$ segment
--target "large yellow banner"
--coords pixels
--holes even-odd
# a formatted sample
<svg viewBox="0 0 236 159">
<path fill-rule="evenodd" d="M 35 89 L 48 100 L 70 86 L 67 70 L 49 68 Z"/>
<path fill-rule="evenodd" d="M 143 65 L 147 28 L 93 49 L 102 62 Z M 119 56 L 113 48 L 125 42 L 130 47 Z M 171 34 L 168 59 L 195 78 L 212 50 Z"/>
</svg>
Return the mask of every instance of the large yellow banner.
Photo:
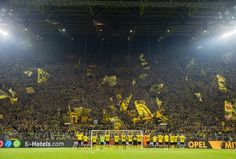
<svg viewBox="0 0 236 159">
<path fill-rule="evenodd" d="M 153 118 L 153 115 L 147 106 L 144 100 L 136 100 L 135 102 L 135 106 L 139 115 L 140 118 L 144 120 L 148 120 Z"/>
</svg>

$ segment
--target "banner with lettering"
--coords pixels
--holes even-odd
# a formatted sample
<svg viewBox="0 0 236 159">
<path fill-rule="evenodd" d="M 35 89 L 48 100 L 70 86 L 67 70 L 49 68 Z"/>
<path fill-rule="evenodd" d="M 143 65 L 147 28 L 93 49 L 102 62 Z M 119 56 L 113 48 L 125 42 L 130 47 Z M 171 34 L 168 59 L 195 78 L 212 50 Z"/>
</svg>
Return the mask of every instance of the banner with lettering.
<svg viewBox="0 0 236 159">
<path fill-rule="evenodd" d="M 207 149 L 236 149 L 236 141 L 186 141 L 186 148 L 192 148 Z"/>
</svg>

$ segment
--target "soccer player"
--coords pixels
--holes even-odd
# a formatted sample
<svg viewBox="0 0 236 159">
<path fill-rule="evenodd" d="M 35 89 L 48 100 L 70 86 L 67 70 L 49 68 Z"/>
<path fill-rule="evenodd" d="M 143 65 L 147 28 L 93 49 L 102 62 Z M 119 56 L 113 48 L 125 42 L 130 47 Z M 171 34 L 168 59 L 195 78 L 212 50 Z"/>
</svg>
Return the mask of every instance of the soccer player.
<svg viewBox="0 0 236 159">
<path fill-rule="evenodd" d="M 177 147 L 178 138 L 179 136 L 177 134 L 173 136 L 175 137 L 173 138 L 174 142 L 174 147 Z"/>
<path fill-rule="evenodd" d="M 139 134 L 138 133 L 137 138 L 138 145 L 141 145 L 142 141 L 142 136 L 143 135 Z"/>
<path fill-rule="evenodd" d="M 129 145 L 132 145 L 132 141 L 133 137 L 130 133 L 128 136 L 128 139 Z"/>
<path fill-rule="evenodd" d="M 83 145 L 85 148 L 88 144 L 88 137 L 89 136 L 85 135 L 83 137 Z"/>
<path fill-rule="evenodd" d="M 104 134 L 103 136 L 101 133 L 100 138 L 100 143 L 101 147 L 103 147 L 105 140 Z"/>
<path fill-rule="evenodd" d="M 154 134 L 153 138 L 152 136 L 152 141 L 155 148 L 156 148 L 157 142 L 157 136 Z"/>
<path fill-rule="evenodd" d="M 158 146 L 159 148 L 162 147 L 163 143 L 163 138 L 165 137 L 161 134 L 159 134 L 158 137 Z"/>
<path fill-rule="evenodd" d="M 169 136 L 167 134 L 164 136 L 165 146 L 167 149 L 169 146 Z"/>
<path fill-rule="evenodd" d="M 133 136 L 133 147 L 134 145 L 137 149 L 138 142 L 138 138 L 136 134 Z"/>
<path fill-rule="evenodd" d="M 151 146 L 150 145 L 150 135 L 149 132 L 146 136 L 146 139 L 147 147 Z"/>
<path fill-rule="evenodd" d="M 126 149 L 126 136 L 123 132 L 121 135 L 121 138 L 123 149 Z"/>
<path fill-rule="evenodd" d="M 119 141 L 119 135 L 116 133 L 114 137 L 115 144 L 117 147 L 118 149 Z"/>
<path fill-rule="evenodd" d="M 182 133 L 179 137 L 180 145 L 181 147 L 185 147 L 185 137 Z"/>
<path fill-rule="evenodd" d="M 78 148 L 82 146 L 83 134 L 82 132 L 77 132 L 76 136 L 77 136 L 78 143 L 77 148 Z"/>
<path fill-rule="evenodd" d="M 174 137 L 171 133 L 170 135 L 169 137 L 170 145 L 171 149 L 174 145 Z"/>
<path fill-rule="evenodd" d="M 109 146 L 110 138 L 110 134 L 106 134 L 105 136 L 106 146 L 110 147 Z"/>
<path fill-rule="evenodd" d="M 95 148 L 97 141 L 97 136 L 95 135 L 93 136 L 92 137 L 92 144 L 94 148 Z"/>
</svg>

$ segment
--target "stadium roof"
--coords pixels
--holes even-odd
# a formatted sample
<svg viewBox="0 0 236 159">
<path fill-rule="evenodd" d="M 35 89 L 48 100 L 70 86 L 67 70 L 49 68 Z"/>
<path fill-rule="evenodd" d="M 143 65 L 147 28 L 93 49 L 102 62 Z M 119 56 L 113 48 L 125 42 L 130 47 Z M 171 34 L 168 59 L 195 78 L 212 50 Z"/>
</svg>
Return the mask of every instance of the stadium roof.
<svg viewBox="0 0 236 159">
<path fill-rule="evenodd" d="M 101 39 L 105 36 L 120 37 L 151 36 L 155 36 L 162 37 L 163 39 L 171 35 L 190 36 L 197 32 L 205 30 L 213 31 L 218 31 L 219 28 L 213 26 L 222 22 L 219 14 L 224 14 L 225 11 L 230 10 L 232 6 L 236 5 L 236 2 L 232 1 L 206 0 L 193 0 L 190 2 L 179 0 L 163 0 L 159 1 L 143 0 L 115 1 L 95 0 L 82 0 L 84 1 L 76 0 L 5 0 L 4 6 L 12 10 L 14 15 L 17 20 L 23 23 L 25 27 L 33 32 L 33 33 L 43 35 L 41 36 L 62 33 L 69 37 L 75 37 L 82 34 L 98 35 Z M 228 21 L 234 19 L 233 15 L 228 15 L 233 18 Z"/>
</svg>

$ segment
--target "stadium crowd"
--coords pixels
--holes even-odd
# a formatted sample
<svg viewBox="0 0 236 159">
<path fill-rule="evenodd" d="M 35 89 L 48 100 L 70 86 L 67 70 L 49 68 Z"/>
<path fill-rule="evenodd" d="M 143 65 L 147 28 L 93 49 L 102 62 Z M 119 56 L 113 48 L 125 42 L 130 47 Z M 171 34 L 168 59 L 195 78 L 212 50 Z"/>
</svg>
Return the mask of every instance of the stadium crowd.
<svg viewBox="0 0 236 159">
<path fill-rule="evenodd" d="M 122 129 L 141 129 L 147 132 L 178 133 L 184 133 L 188 138 L 199 139 L 216 139 L 225 136 L 236 139 L 236 121 L 228 121 L 224 119 L 224 100 L 233 100 L 235 103 L 236 95 L 236 66 L 235 55 L 232 53 L 229 58 L 222 55 L 197 55 L 193 56 L 180 54 L 171 56 L 165 55 L 160 55 L 151 59 L 147 59 L 150 69 L 144 70 L 140 64 L 139 55 L 128 55 L 125 57 L 114 58 L 108 62 L 90 60 L 84 61 L 79 57 L 56 58 L 44 57 L 39 57 L 32 55 L 18 57 L 4 56 L 0 56 L 0 89 L 6 92 L 10 89 L 15 90 L 18 101 L 13 105 L 6 99 L 0 101 L 0 135 L 6 137 L 57 139 L 68 138 L 74 137 L 78 130 L 87 133 L 93 129 L 113 129 L 112 123 L 103 121 L 104 111 L 105 110 L 118 116 L 123 123 Z M 153 113 L 156 109 L 155 98 L 158 97 L 162 102 L 162 112 L 169 118 L 165 125 L 160 124 L 161 122 L 156 120 L 150 121 L 144 121 L 134 124 L 127 114 L 121 113 L 119 105 L 114 103 L 113 112 L 110 109 L 111 101 L 116 99 L 117 94 L 127 97 L 132 94 L 128 110 L 135 110 L 134 100 L 145 100 L 149 108 Z M 78 121 L 78 124 L 65 124 L 68 117 L 68 105 L 73 106 L 82 106 L 91 109 L 88 120 L 84 123 Z M 36 72 L 37 68 L 41 68 L 49 72 L 50 76 L 48 80 L 44 83 L 38 85 Z M 216 74 L 220 74 L 224 76 L 226 80 L 228 90 L 225 94 L 219 91 L 216 79 Z M 103 83 L 104 76 L 115 75 L 117 78 L 117 83 L 114 87 Z M 156 92 L 152 90 L 152 85 L 163 83 L 164 85 L 160 92 Z M 34 72 L 31 77 L 27 77 L 23 72 L 29 70 Z M 32 87 L 35 93 L 26 93 L 26 87 Z M 193 94 L 200 91 L 202 102 Z M 91 65 L 94 65 L 92 69 L 88 70 Z M 145 73 L 146 77 L 139 76 Z"/>
</svg>

